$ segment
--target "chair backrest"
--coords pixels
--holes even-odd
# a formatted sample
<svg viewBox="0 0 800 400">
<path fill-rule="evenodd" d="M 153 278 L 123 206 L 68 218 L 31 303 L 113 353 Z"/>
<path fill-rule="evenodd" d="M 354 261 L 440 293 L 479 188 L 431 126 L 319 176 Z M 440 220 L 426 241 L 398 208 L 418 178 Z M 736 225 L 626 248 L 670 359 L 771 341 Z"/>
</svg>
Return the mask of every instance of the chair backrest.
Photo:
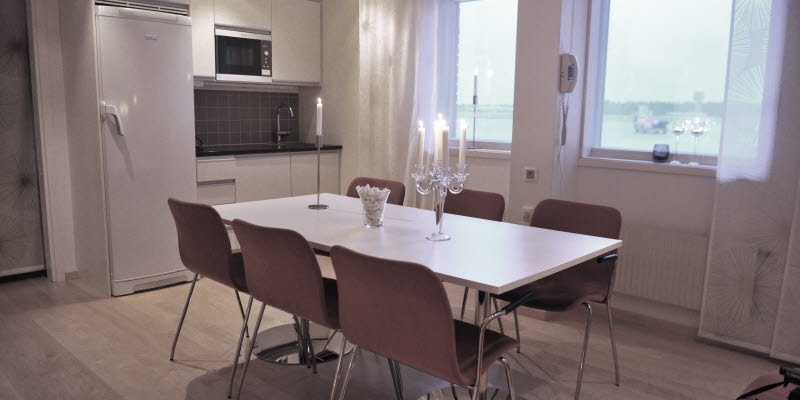
<svg viewBox="0 0 800 400">
<path fill-rule="evenodd" d="M 256 299 L 271 306 L 329 327 L 334 327 L 337 323 L 331 320 L 327 311 L 323 278 L 314 251 L 304 237 L 295 231 L 284 229 L 259 226 L 240 220 L 233 220 L 233 226 L 243 254 L 248 287 L 251 295 Z"/>
<path fill-rule="evenodd" d="M 530 225 L 535 227 L 614 239 L 619 239 L 620 235 L 622 220 L 620 212 L 616 209 L 611 207 L 552 199 L 548 199 L 539 203 L 534 211 Z M 598 264 L 595 260 L 591 260 L 551 276 L 553 280 L 562 279 L 569 284 L 590 284 L 594 283 L 601 287 L 607 288 L 606 297 L 611 288 L 616 262 L 607 262 Z"/>
<path fill-rule="evenodd" d="M 208 205 L 188 202 L 170 198 L 168 204 L 176 224 L 180 257 L 185 267 L 191 271 L 226 285 L 235 287 L 235 282 L 232 273 L 233 254 L 229 237 L 223 221 L 217 211 Z"/>
<path fill-rule="evenodd" d="M 458 369 L 454 325 L 451 308 L 444 287 L 438 277 L 429 269 L 422 265 L 367 256 L 339 246 L 335 246 L 330 250 L 339 290 L 339 317 L 342 330 L 347 340 L 358 346 L 435 376 L 452 381 L 461 381 Z"/>
<path fill-rule="evenodd" d="M 457 195 L 448 195 L 445 201 L 444 212 L 447 213 L 495 221 L 502 221 L 505 208 L 505 201 L 503 196 L 497 193 L 465 189 Z"/>
<path fill-rule="evenodd" d="M 405 187 L 402 182 L 368 177 L 357 177 L 351 181 L 346 193 L 346 196 L 351 197 L 358 198 L 359 196 L 356 190 L 356 186 L 364 186 L 368 184 L 372 187 L 387 188 L 391 191 L 386 203 L 398 205 L 403 205 L 405 194 Z"/>
</svg>

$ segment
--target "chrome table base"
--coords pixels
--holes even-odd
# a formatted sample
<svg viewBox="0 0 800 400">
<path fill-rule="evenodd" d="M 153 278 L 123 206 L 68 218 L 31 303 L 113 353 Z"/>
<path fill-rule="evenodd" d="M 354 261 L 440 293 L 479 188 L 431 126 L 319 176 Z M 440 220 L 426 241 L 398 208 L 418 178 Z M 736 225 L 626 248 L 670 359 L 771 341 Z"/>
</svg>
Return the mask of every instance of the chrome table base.
<svg viewBox="0 0 800 400">
<path fill-rule="evenodd" d="M 469 389 L 457 386 L 451 386 L 426 394 L 416 400 L 472 400 L 472 395 Z M 490 400 L 506 400 L 510 399 L 510 395 L 508 391 L 504 389 L 489 387 L 486 394 L 486 398 Z"/>
<path fill-rule="evenodd" d="M 286 365 L 306 365 L 311 366 L 311 360 L 305 360 L 305 353 L 300 351 L 299 342 L 295 324 L 286 324 L 264 330 L 258 333 L 253 353 L 257 357 L 264 361 Z M 309 329 L 317 364 L 324 363 L 337 360 L 339 356 L 338 351 L 342 338 L 341 333 L 335 332 L 311 321 Z M 348 348 L 346 354 L 352 349 Z"/>
</svg>

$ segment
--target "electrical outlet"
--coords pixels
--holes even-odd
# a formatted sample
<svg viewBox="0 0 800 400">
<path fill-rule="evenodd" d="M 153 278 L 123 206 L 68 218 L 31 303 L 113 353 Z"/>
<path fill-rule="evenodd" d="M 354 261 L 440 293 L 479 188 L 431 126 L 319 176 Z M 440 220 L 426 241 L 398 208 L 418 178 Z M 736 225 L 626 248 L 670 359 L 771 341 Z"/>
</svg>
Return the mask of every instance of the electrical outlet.
<svg viewBox="0 0 800 400">
<path fill-rule="evenodd" d="M 522 207 L 522 211 L 523 221 L 524 224 L 529 225 L 532 218 L 535 207 L 531 205 L 527 205 Z"/>
<path fill-rule="evenodd" d="M 538 181 L 538 173 L 536 168 L 534 167 L 525 167 L 524 170 L 525 173 L 524 178 L 526 182 L 530 182 L 537 183 Z"/>
</svg>

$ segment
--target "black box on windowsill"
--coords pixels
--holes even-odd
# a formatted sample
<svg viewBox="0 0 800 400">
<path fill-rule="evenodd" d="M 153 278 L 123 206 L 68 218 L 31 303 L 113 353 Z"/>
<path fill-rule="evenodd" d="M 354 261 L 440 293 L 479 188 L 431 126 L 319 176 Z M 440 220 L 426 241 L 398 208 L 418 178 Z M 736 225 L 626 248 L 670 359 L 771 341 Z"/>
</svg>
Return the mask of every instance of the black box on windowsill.
<svg viewBox="0 0 800 400">
<path fill-rule="evenodd" d="M 670 156 L 669 145 L 665 144 L 655 144 L 653 150 L 652 154 L 654 162 L 665 162 L 669 160 Z"/>
</svg>

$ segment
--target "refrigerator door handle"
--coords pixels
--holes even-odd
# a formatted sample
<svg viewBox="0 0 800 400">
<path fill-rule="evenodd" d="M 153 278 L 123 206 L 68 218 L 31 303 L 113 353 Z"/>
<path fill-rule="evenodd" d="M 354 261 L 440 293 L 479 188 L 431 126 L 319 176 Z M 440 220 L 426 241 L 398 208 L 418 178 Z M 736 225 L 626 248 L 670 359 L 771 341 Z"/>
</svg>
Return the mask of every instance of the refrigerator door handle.
<svg viewBox="0 0 800 400">
<path fill-rule="evenodd" d="M 125 136 L 125 135 L 118 107 L 114 105 L 106 103 L 104 100 L 102 104 L 103 111 L 105 115 L 110 115 L 114 117 L 117 125 L 117 133 L 121 136 Z"/>
</svg>

